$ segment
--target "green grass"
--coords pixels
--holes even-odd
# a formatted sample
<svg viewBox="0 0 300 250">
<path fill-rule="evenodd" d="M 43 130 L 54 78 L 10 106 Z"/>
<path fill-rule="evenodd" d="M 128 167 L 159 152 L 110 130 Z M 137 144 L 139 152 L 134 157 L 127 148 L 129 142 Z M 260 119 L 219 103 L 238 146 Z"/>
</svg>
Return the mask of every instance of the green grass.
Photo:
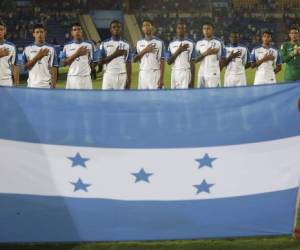
<svg viewBox="0 0 300 250">
<path fill-rule="evenodd" d="M 132 77 L 132 89 L 136 89 L 137 88 L 138 80 L 138 72 L 139 68 L 138 64 L 133 64 Z M 59 80 L 57 86 L 59 88 L 65 88 L 67 68 L 60 68 Z M 168 65 L 166 65 L 165 73 L 164 78 L 165 87 L 170 89 L 171 75 L 171 67 Z M 97 80 L 93 81 L 93 85 L 94 89 L 101 89 L 102 83 L 102 73 L 97 73 Z M 255 74 L 255 70 L 251 69 L 247 69 L 247 81 L 249 85 L 253 84 Z M 277 76 L 277 81 L 279 82 L 283 82 L 283 71 L 281 71 Z M 26 79 L 21 79 L 21 86 L 25 86 Z M 223 85 L 224 79 L 224 71 L 223 69 L 221 79 Z M 199 63 L 196 68 L 196 80 L 195 84 L 197 81 L 197 74 L 199 67 Z"/>
<path fill-rule="evenodd" d="M 66 250 L 70 249 L 75 250 L 150 250 L 208 250 L 275 250 L 300 250 L 300 242 L 292 239 L 292 236 L 288 236 L 284 237 L 257 238 L 241 239 L 215 240 L 176 241 L 143 242 L 113 243 L 67 244 L 48 244 L 38 245 L 34 244 L 20 245 L 0 245 L 0 249 L 11 250 L 46 250 L 50 249 L 57 250 Z M 67 68 L 62 68 L 60 71 L 60 79 L 58 83 L 58 88 L 64 88 L 65 86 L 66 74 Z M 138 70 L 138 65 L 134 64 L 133 66 L 132 87 L 133 89 L 137 88 Z M 247 72 L 247 79 L 249 86 L 253 83 L 255 71 L 250 68 Z M 165 83 L 166 87 L 170 88 L 170 67 L 166 65 Z M 99 90 L 101 87 L 102 74 L 97 74 L 97 80 L 93 82 L 94 88 Z M 282 72 L 277 75 L 278 82 L 283 82 L 283 74 Z M 299 215 L 297 223 L 300 228 L 300 212 L 298 212 Z M 224 72 L 222 72 L 222 83 L 224 76 Z M 23 85 L 25 81 L 23 78 Z"/>
</svg>

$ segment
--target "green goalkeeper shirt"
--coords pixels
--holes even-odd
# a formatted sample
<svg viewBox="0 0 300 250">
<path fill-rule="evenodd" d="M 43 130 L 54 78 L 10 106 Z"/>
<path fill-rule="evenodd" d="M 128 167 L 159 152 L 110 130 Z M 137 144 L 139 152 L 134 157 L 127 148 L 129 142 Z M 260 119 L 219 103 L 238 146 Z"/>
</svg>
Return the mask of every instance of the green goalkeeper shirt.
<svg viewBox="0 0 300 250">
<path fill-rule="evenodd" d="M 296 43 L 298 44 L 293 44 L 289 42 L 286 42 L 282 44 L 281 48 L 281 52 L 282 62 L 286 64 L 284 75 L 285 82 L 286 81 L 295 81 L 300 80 L 300 55 L 294 56 L 292 56 L 292 54 L 295 48 L 299 48 L 300 50 L 300 42 Z"/>
</svg>

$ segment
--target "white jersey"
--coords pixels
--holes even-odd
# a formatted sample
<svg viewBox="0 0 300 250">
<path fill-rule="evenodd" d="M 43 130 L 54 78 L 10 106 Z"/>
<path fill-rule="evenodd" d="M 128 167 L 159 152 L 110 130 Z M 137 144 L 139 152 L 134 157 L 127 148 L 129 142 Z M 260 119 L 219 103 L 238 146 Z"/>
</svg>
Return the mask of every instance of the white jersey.
<svg viewBox="0 0 300 250">
<path fill-rule="evenodd" d="M 15 66 L 16 62 L 16 49 L 15 45 L 9 42 L 5 41 L 2 43 L 0 43 L 0 48 L 2 49 L 4 48 L 9 50 L 9 55 L 4 57 L 1 57 L 0 60 L 0 85 L 12 85 L 12 69 L 14 64 Z"/>
<path fill-rule="evenodd" d="M 155 47 L 155 51 L 151 53 L 146 53 L 142 58 L 140 62 L 140 70 L 142 71 L 155 70 L 160 70 L 160 62 L 165 59 L 165 47 L 163 41 L 155 37 L 151 37 L 153 38 L 149 40 L 143 39 L 138 41 L 137 44 L 137 53 L 139 53 L 144 49 L 150 44 L 151 44 Z"/>
<path fill-rule="evenodd" d="M 77 57 L 72 63 L 69 67 L 68 76 L 87 76 L 91 74 L 91 70 L 90 63 L 98 61 L 98 57 L 97 52 L 94 45 L 90 42 L 86 41 L 77 42 L 75 41 L 71 41 L 65 45 L 62 52 L 60 57 L 62 61 L 63 60 L 71 56 L 81 47 L 85 47 L 89 50 L 87 55 Z"/>
<path fill-rule="evenodd" d="M 46 43 L 42 45 L 32 44 L 26 47 L 25 48 L 23 54 L 23 63 L 26 64 L 27 62 L 32 60 L 38 53 L 41 49 L 46 49 L 46 47 L 49 51 L 48 55 L 44 57 L 33 66 L 29 71 L 29 76 L 27 81 L 28 85 L 28 87 L 39 88 L 49 88 L 51 83 L 51 77 L 50 70 L 48 70 L 52 67 L 58 67 L 57 54 L 56 56 L 55 48 L 48 44 Z"/>
<path fill-rule="evenodd" d="M 245 67 L 247 63 L 250 63 L 250 54 L 245 46 L 238 44 L 237 46 L 229 45 L 225 47 L 225 55 L 226 59 L 233 53 L 240 52 L 241 54 L 241 56 L 230 61 L 226 68 L 226 74 L 231 75 L 241 75 L 245 74 Z"/>
<path fill-rule="evenodd" d="M 195 59 L 196 57 L 195 45 L 194 44 L 191 40 L 187 39 L 182 40 L 176 39 L 170 43 L 168 49 L 166 53 L 166 60 L 169 60 L 174 55 L 181 45 L 183 45 L 188 44 L 189 46 L 187 50 L 179 54 L 172 65 L 172 69 L 175 70 L 185 70 L 190 69 L 191 63 L 191 61 Z"/>
<path fill-rule="evenodd" d="M 212 40 L 204 39 L 201 40 L 196 43 L 196 52 L 200 55 L 202 54 L 210 48 L 216 48 L 218 49 L 218 53 L 213 55 L 206 56 L 200 63 L 200 67 L 199 72 L 202 76 L 203 77 L 220 77 L 220 61 L 225 55 L 223 43 L 219 40 L 220 39 L 215 38 L 210 39 Z"/>
<path fill-rule="evenodd" d="M 100 48 L 100 57 L 99 59 L 101 60 L 113 54 L 118 48 L 121 50 L 126 50 L 126 55 L 120 56 L 116 58 L 115 58 L 107 64 L 104 65 L 104 68 L 105 72 L 118 74 L 127 73 L 126 66 L 126 64 L 131 62 L 132 58 L 132 55 L 129 43 L 126 41 L 121 39 L 119 40 L 113 40 L 113 38 L 112 38 L 105 40 L 101 43 Z"/>
<path fill-rule="evenodd" d="M 276 83 L 276 77 L 274 71 L 274 69 L 275 65 L 279 65 L 281 64 L 281 60 L 280 55 L 277 49 L 271 47 L 267 48 L 261 45 L 254 48 L 252 51 L 250 58 L 251 63 L 254 63 L 263 58 L 266 54 L 271 53 L 272 53 L 274 57 L 274 61 L 268 61 L 263 63 L 258 67 L 257 67 L 256 71 L 254 84 Z"/>
</svg>

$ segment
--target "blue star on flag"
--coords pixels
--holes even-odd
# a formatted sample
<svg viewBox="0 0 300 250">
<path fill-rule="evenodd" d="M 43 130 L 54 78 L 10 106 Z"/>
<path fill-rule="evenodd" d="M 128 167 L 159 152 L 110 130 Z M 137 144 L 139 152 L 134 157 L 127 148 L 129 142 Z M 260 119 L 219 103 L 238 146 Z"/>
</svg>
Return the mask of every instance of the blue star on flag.
<svg viewBox="0 0 300 250">
<path fill-rule="evenodd" d="M 136 183 L 142 181 L 149 183 L 150 181 L 149 182 L 149 177 L 153 175 L 153 173 L 147 173 L 143 168 L 137 173 L 132 173 L 133 177 L 134 175 L 136 179 L 135 182 Z"/>
<path fill-rule="evenodd" d="M 77 182 L 70 182 L 73 186 L 74 184 L 74 192 L 76 192 L 80 190 L 87 192 L 88 192 L 88 189 L 86 189 L 92 185 L 90 184 L 84 183 L 81 179 L 80 177 Z"/>
<path fill-rule="evenodd" d="M 215 158 L 211 157 L 206 153 L 203 158 L 197 159 L 196 160 L 199 164 L 199 169 L 205 167 L 213 168 L 213 167 L 212 163 L 218 158 Z"/>
<path fill-rule="evenodd" d="M 85 166 L 86 161 L 90 160 L 89 158 L 85 158 L 81 157 L 80 153 L 78 153 L 73 157 L 68 157 L 68 159 L 72 161 L 72 167 L 80 166 L 84 168 L 86 168 L 86 164 Z"/>
<path fill-rule="evenodd" d="M 210 188 L 216 184 L 209 184 L 205 181 L 207 180 L 203 180 L 201 184 L 197 185 L 194 185 L 194 186 L 197 190 L 197 194 L 202 193 L 200 192 L 210 193 Z"/>
</svg>

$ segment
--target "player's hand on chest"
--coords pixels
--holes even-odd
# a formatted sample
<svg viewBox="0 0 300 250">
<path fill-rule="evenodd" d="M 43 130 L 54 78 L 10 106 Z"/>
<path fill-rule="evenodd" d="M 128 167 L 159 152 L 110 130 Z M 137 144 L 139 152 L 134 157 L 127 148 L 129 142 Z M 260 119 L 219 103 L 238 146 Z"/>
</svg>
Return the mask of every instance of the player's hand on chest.
<svg viewBox="0 0 300 250">
<path fill-rule="evenodd" d="M 4 46 L 0 48 L 0 58 L 6 58 L 11 56 L 12 52 L 9 47 Z"/>
</svg>

